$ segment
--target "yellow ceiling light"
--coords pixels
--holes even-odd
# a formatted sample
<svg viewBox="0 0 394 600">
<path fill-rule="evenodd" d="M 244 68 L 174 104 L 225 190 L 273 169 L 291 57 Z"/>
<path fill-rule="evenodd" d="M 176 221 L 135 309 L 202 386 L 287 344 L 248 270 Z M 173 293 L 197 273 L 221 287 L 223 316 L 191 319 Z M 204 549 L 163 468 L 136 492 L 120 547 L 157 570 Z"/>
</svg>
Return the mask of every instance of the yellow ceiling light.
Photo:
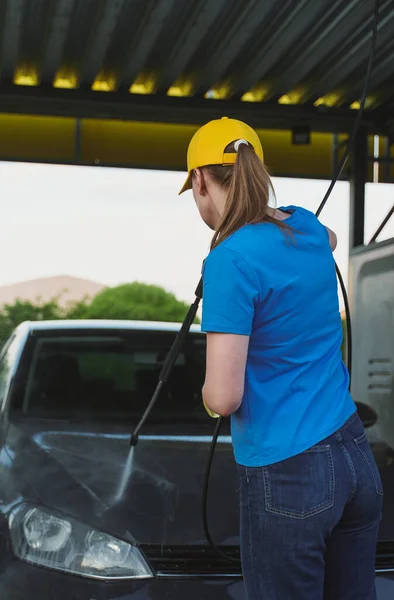
<svg viewBox="0 0 394 600">
<path fill-rule="evenodd" d="M 177 97 L 189 97 L 193 95 L 192 90 L 192 86 L 191 82 L 187 82 L 179 83 L 175 82 L 173 86 L 172 86 L 168 89 L 167 94 L 168 96 Z"/>
<path fill-rule="evenodd" d="M 364 108 L 367 109 L 371 107 L 374 103 L 376 100 L 376 96 L 372 95 L 373 96 L 367 96 L 365 102 Z M 361 100 L 357 100 L 350 104 L 350 109 L 355 110 L 359 110 L 361 106 Z"/>
<path fill-rule="evenodd" d="M 74 89 L 78 87 L 78 83 L 77 76 L 71 72 L 59 71 L 55 76 L 53 83 L 53 87 L 60 89 Z"/>
<path fill-rule="evenodd" d="M 155 83 L 152 77 L 139 76 L 135 81 L 129 88 L 129 93 L 133 94 L 148 95 L 154 93 Z"/>
<path fill-rule="evenodd" d="M 208 90 L 203 96 L 207 99 L 222 100 L 228 98 L 229 88 L 227 85 L 222 85 Z"/>
<path fill-rule="evenodd" d="M 39 86 L 39 77 L 37 71 L 34 69 L 26 67 L 23 67 L 16 69 L 13 80 L 14 85 L 27 86 Z"/>
<path fill-rule="evenodd" d="M 294 105 L 299 104 L 301 100 L 303 95 L 303 90 L 299 89 L 298 89 L 290 91 L 286 94 L 281 96 L 278 100 L 279 105 L 280 104 L 289 105 Z"/>
<path fill-rule="evenodd" d="M 112 75 L 103 72 L 99 72 L 96 77 L 91 87 L 92 91 L 107 92 L 112 92 L 116 90 L 116 78 Z"/>
<path fill-rule="evenodd" d="M 256 95 L 251 92 L 245 92 L 241 98 L 241 101 L 248 102 L 257 102 Z"/>
<path fill-rule="evenodd" d="M 294 102 L 292 102 L 290 96 L 286 94 L 286 95 L 281 96 L 278 100 L 278 103 L 281 104 L 294 104 Z"/>
<path fill-rule="evenodd" d="M 115 91 L 116 87 L 116 82 L 114 78 L 103 78 L 99 76 L 95 79 L 95 80 L 92 85 L 92 90 L 94 91 L 107 92 L 111 92 Z"/>
<path fill-rule="evenodd" d="M 246 102 L 262 102 L 264 99 L 267 93 L 267 87 L 262 86 L 258 86 L 254 88 L 243 94 L 242 98 L 241 96 L 241 101 Z"/>
<path fill-rule="evenodd" d="M 333 107 L 337 104 L 340 99 L 340 94 L 338 93 L 331 93 L 319 98 L 314 102 L 314 106 L 316 107 L 323 106 L 329 107 Z"/>
</svg>

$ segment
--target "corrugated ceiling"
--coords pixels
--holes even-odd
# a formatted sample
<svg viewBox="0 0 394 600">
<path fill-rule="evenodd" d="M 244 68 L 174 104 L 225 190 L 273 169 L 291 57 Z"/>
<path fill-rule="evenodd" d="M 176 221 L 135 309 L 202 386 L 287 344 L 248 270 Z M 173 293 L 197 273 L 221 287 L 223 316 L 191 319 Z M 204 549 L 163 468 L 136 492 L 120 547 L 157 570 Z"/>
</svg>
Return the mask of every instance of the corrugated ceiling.
<svg viewBox="0 0 394 600">
<path fill-rule="evenodd" d="M 374 0 L 0 0 L 1 64 L 0 111 L 29 112 L 142 119 L 152 119 L 166 121 L 198 122 L 221 112 L 251 116 L 251 122 L 259 126 L 288 127 L 300 121 L 316 129 L 331 130 L 345 129 L 360 98 L 370 46 Z M 375 65 L 367 101 L 367 121 L 382 132 L 393 131 L 394 83 L 394 0 L 381 0 Z"/>
</svg>

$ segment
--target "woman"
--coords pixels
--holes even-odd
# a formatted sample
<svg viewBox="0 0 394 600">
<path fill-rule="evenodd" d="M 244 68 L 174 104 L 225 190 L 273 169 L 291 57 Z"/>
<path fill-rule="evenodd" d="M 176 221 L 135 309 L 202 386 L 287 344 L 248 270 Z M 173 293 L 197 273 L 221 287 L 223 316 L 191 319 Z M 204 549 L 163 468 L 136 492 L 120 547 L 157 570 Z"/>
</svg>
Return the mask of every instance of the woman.
<svg viewBox="0 0 394 600">
<path fill-rule="evenodd" d="M 209 414 L 231 415 L 233 448 L 240 475 L 241 549 L 244 579 L 249 600 L 370 600 L 376 599 L 374 565 L 378 528 L 381 517 L 382 486 L 379 474 L 354 403 L 348 391 L 349 377 L 341 358 L 342 331 L 338 305 L 336 276 L 332 252 L 337 244 L 335 234 L 322 225 L 311 212 L 298 207 L 269 208 L 269 200 L 272 184 L 264 164 L 261 143 L 255 131 L 240 121 L 224 118 L 209 123 L 196 132 L 188 149 L 188 178 L 181 192 L 191 188 L 201 217 L 214 232 L 211 249 L 203 268 L 203 330 L 207 332 L 207 364 L 203 398 Z"/>
</svg>

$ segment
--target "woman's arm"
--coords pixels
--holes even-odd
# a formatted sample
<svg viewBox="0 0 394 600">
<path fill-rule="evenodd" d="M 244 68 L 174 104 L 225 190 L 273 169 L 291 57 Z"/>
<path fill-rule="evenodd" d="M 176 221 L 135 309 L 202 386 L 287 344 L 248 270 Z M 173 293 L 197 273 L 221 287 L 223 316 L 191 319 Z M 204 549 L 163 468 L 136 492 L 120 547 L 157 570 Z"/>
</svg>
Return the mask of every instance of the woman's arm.
<svg viewBox="0 0 394 600">
<path fill-rule="evenodd" d="M 241 404 L 244 391 L 245 372 L 249 342 L 249 336 L 223 333 L 207 333 L 207 340 L 206 380 L 203 389 L 203 399 L 209 409 L 222 416 L 228 416 L 237 410 Z"/>
</svg>

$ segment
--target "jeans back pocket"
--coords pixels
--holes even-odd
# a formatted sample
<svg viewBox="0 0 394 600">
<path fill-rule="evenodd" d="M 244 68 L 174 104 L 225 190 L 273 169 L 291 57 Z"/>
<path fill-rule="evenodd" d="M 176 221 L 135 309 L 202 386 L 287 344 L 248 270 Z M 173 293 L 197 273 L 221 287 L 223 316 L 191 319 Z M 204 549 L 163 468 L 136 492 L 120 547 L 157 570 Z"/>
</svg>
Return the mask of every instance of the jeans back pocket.
<svg viewBox="0 0 394 600">
<path fill-rule="evenodd" d="M 291 458 L 263 468 L 266 510 L 272 513 L 293 518 L 304 519 L 312 516 L 331 508 L 334 503 L 334 470 L 331 449 L 330 445 L 317 445 L 302 453 Z"/>
<path fill-rule="evenodd" d="M 368 468 L 373 480 L 377 494 L 383 495 L 383 487 L 379 471 L 377 466 L 370 446 L 365 431 L 363 434 L 354 440 L 355 443 L 358 449 L 364 458 L 366 465 Z"/>
</svg>

